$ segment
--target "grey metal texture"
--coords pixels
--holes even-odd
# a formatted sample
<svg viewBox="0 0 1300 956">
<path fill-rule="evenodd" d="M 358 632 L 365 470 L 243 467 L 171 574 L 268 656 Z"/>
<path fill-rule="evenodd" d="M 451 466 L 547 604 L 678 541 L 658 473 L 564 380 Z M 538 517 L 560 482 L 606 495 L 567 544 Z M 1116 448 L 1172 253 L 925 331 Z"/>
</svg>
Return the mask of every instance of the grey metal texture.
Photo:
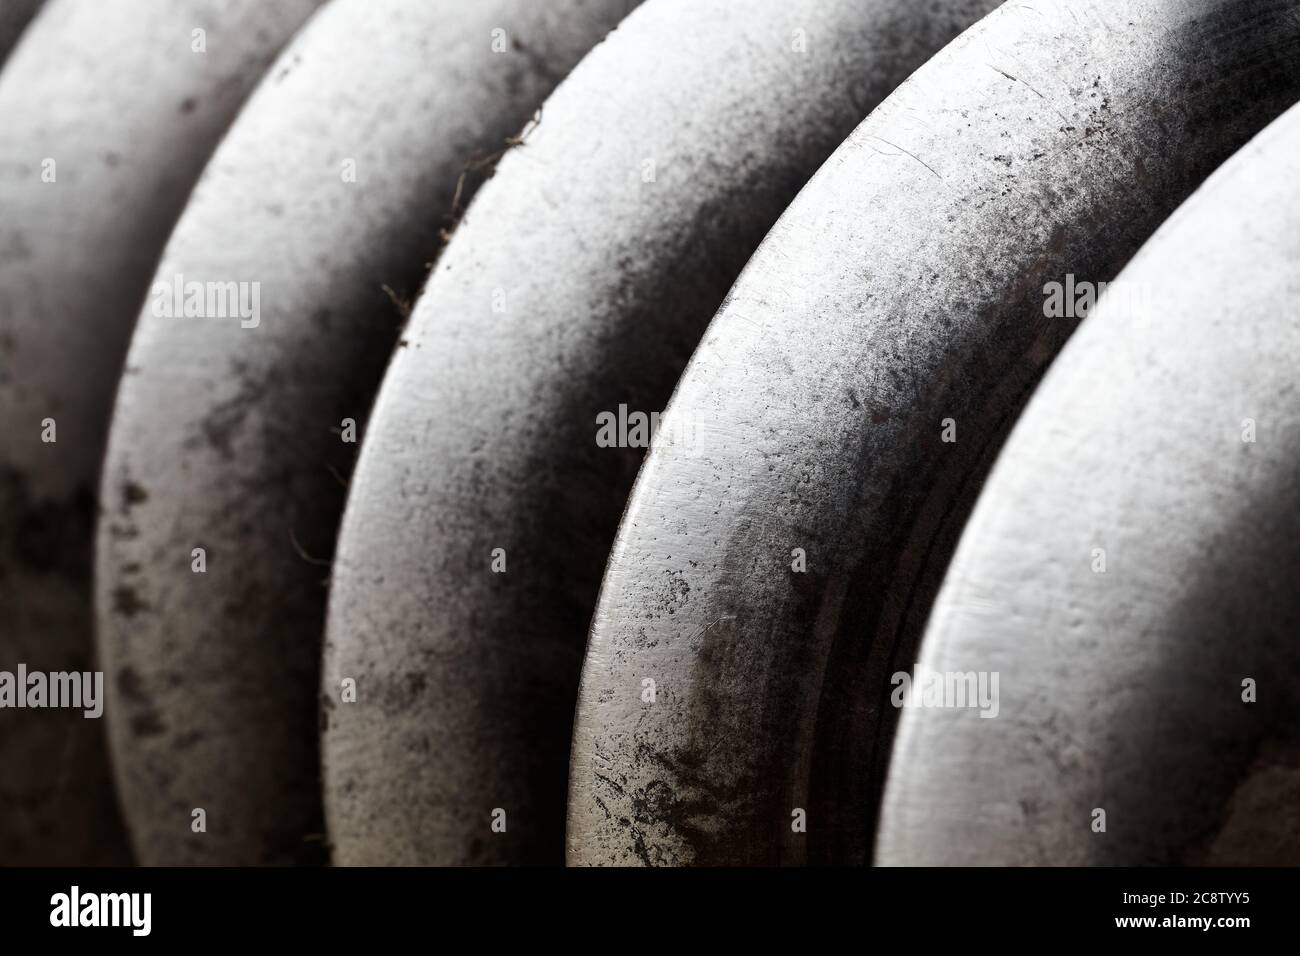
<svg viewBox="0 0 1300 956">
<path fill-rule="evenodd" d="M 316 6 L 315 0 L 277 2 L 192 0 L 157 3 L 150 0 L 54 0 L 39 13 L 0 74 L 0 435 L 0 668 L 24 663 L 33 670 L 89 670 L 92 665 L 91 571 L 98 471 L 106 437 L 108 413 L 134 318 L 166 236 L 220 134 L 278 47 Z M 7 711 L 0 729 L 0 808 L 0 863 L 116 863 L 126 856 L 111 789 L 100 723 L 75 710 Z M 205 30 L 206 52 L 195 52 L 195 30 Z M 52 437 L 42 422 L 54 419 Z"/>
<path fill-rule="evenodd" d="M 471 167 L 521 131 L 559 79 L 634 6 L 637 0 L 496 0 L 468 3 L 458 0 L 335 0 L 285 50 L 214 156 L 164 253 L 155 281 L 164 298 L 183 281 L 247 283 L 260 289 L 259 314 L 175 318 L 155 299 L 142 310 L 116 406 L 104 483 L 96 583 L 101 650 L 112 681 L 110 732 L 114 764 L 136 852 L 145 863 L 261 864 L 326 859 L 319 764 L 318 694 L 328 566 L 355 451 L 346 418 L 361 426 L 404 321 L 401 301 L 414 297 L 442 243 L 439 233 L 484 174 Z M 191 814 L 204 809 L 206 831 L 192 832 Z M 194 548 L 203 548 L 202 573 L 195 572 Z"/>
<path fill-rule="evenodd" d="M 0 0 L 0 66 L 2 66 L 11 49 L 18 41 L 24 29 L 40 7 L 42 0 Z"/>
<path fill-rule="evenodd" d="M 903 716 L 883 809 L 878 855 L 883 864 L 1300 865 L 1300 676 L 1297 517 L 1300 513 L 1300 419 L 1292 358 L 1300 348 L 1300 106 L 1281 117 L 1214 175 L 1152 238 L 1081 326 L 1038 389 L 999 457 L 960 544 L 922 643 L 921 665 L 938 672 L 999 672 L 999 716 L 984 720 L 968 709 L 908 709 Z M 1246 703 L 1246 679 L 1256 681 L 1257 701 Z M 1105 810 L 1105 832 L 1094 830 L 1097 809 Z"/>
<path fill-rule="evenodd" d="M 568 749 L 585 633 L 608 551 L 643 449 L 596 445 L 597 416 L 625 405 L 642 413 L 659 412 L 706 324 L 760 239 L 816 167 L 871 108 L 927 57 L 994 4 L 968 1 L 940 3 L 769 0 L 747 3 L 652 0 L 579 66 L 546 105 L 543 120 L 525 146 L 505 158 L 435 270 L 387 376 L 363 447 L 340 537 L 328 626 L 325 689 L 331 694 L 349 676 L 358 682 L 358 703 L 334 708 L 324 740 L 328 823 L 341 863 L 532 863 L 562 861 Z M 493 572 L 494 549 L 503 551 L 504 573 Z"/>
<path fill-rule="evenodd" d="M 1205 175 L 1296 99 L 1300 86 L 1300 26 L 1294 4 L 1269 0 L 1141 0 L 1124 4 L 1034 0 L 1007 4 L 972 28 L 912 76 L 854 132 L 792 205 L 746 267 L 679 384 L 662 428 L 694 441 L 654 448 L 642 470 L 610 558 L 584 668 L 573 746 L 568 837 L 570 862 L 600 864 L 867 862 L 897 712 L 889 705 L 892 672 L 909 667 L 933 595 L 989 461 L 1019 407 L 1074 323 L 1044 316 L 1043 287 L 1071 272 L 1094 281 L 1108 280 Z M 656 702 L 642 700 L 646 679 L 656 680 Z M 806 552 L 806 572 L 795 571 L 795 548 Z M 957 441 L 944 442 L 949 418 Z"/>
</svg>

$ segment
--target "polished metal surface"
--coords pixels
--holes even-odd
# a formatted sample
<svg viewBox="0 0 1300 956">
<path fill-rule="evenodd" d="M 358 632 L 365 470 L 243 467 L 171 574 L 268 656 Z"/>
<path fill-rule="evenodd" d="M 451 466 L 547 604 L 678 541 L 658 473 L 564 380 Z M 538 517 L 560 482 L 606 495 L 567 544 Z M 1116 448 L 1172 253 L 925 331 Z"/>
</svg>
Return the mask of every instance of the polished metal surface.
<svg viewBox="0 0 1300 956">
<path fill-rule="evenodd" d="M 568 837 L 570 862 L 628 864 L 866 862 L 897 712 L 889 704 L 892 673 L 911 667 L 917 639 L 957 535 L 1001 437 L 1075 322 L 1044 316 L 1044 285 L 1072 274 L 1095 282 L 1108 280 L 1208 173 L 1300 94 L 1300 23 L 1290 2 L 1144 0 L 1123 4 L 1035 0 L 1004 5 L 921 68 L 854 132 L 795 201 L 746 267 L 681 379 L 662 428 L 694 440 L 655 447 L 642 470 L 613 548 L 587 650 L 573 744 Z M 925 806 L 962 801 L 960 778 L 939 783 L 936 765 Z M 962 818 L 954 813 L 946 837 L 953 841 Z M 1065 519 L 1042 511 L 1038 523 Z"/>
<path fill-rule="evenodd" d="M 137 854 L 145 863 L 282 863 L 326 858 L 319 761 L 319 674 L 328 564 L 360 430 L 405 318 L 402 301 L 413 298 L 442 246 L 440 234 L 483 176 L 472 167 L 521 131 L 559 79 L 635 5 L 634 0 L 495 0 L 468 5 L 456 0 L 334 0 L 286 48 L 211 160 L 165 251 L 135 333 L 116 407 L 105 471 L 97 569 L 99 634 L 105 667 L 113 677 L 109 723 L 116 771 Z M 175 315 L 174 298 L 190 283 L 243 283 L 242 313 Z M 191 832 L 192 809 L 205 810 L 206 832 Z M 341 698 L 337 689 L 322 700 L 326 721 Z"/>
<path fill-rule="evenodd" d="M 91 569 L 98 471 L 106 437 L 109 409 L 133 322 L 162 246 L 202 166 L 239 105 L 279 46 L 317 5 L 315 0 L 213 2 L 209 0 L 51 0 L 32 24 L 0 73 L 0 432 L 0 664 L 7 671 L 22 663 L 36 671 L 92 668 Z M 0 825 L 0 863 L 120 863 L 126 854 L 106 766 L 101 723 L 69 710 L 6 711 L 0 730 Z"/>
<path fill-rule="evenodd" d="M 526 145 L 506 156 L 437 266 L 384 382 L 355 476 L 334 569 L 324 686 L 328 694 L 349 676 L 357 681 L 358 704 L 333 708 L 324 740 L 329 823 L 340 863 L 559 863 L 563 858 L 564 808 L 569 741 L 584 638 L 609 545 L 644 449 L 598 445 L 598 415 L 658 413 L 707 322 L 758 242 L 807 178 L 868 110 L 952 36 L 994 4 L 977 0 L 941 3 L 761 0 L 742 6 L 719 0 L 651 0 L 578 67 L 550 100 Z"/>
<path fill-rule="evenodd" d="M 1300 347 L 1300 112 L 1297 106 L 1270 126 L 1210 179 L 1147 243 L 1065 348 L 1018 422 L 990 477 L 955 556 L 922 644 L 921 665 L 935 672 L 999 672 L 1000 706 L 996 720 L 957 708 L 908 709 L 903 716 L 886 794 L 877 858 L 884 864 L 1081 865 L 1300 864 L 1300 826 L 1294 813 L 1300 790 L 1300 599 L 1297 595 L 1300 433 L 1293 358 Z"/>
</svg>

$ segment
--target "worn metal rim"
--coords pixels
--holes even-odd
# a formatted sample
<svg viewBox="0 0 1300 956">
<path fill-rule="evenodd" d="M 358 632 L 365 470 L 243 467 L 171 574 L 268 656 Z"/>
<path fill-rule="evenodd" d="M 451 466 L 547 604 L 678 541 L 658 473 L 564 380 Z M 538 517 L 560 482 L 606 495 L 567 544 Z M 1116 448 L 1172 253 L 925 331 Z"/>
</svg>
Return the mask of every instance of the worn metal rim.
<svg viewBox="0 0 1300 956">
<path fill-rule="evenodd" d="M 359 432 L 409 306 L 455 217 L 497 153 L 528 121 L 559 78 L 626 13 L 630 0 L 566 0 L 562 3 L 335 0 L 284 50 L 214 156 L 166 249 L 134 338 L 115 411 L 104 481 L 97 573 L 99 638 L 111 685 L 113 761 L 137 853 L 145 863 L 248 864 L 325 860 L 318 720 L 321 645 L 329 561 Z M 187 305 L 194 282 L 200 291 L 235 285 L 241 298 L 191 316 Z M 325 721 L 342 701 L 338 686 L 323 696 Z M 202 809 L 204 832 L 193 833 L 192 813 Z"/>
<path fill-rule="evenodd" d="M 994 4 L 988 2 L 943 3 L 763 0 L 745 5 L 743 18 L 732 3 L 652 0 L 584 61 L 549 101 L 526 146 L 509 154 L 475 203 L 430 280 L 380 394 L 359 463 L 340 537 L 328 626 L 327 690 L 353 675 L 366 706 L 335 708 L 324 742 L 331 833 L 343 863 L 559 863 L 563 853 L 568 747 L 584 637 L 610 542 L 644 448 L 598 446 L 599 415 L 658 413 L 705 325 L 755 246 L 809 175 L 869 109 L 940 46 Z"/>
<path fill-rule="evenodd" d="M 32 671 L 92 670 L 91 570 L 98 470 L 106 436 L 108 414 L 130 331 L 160 250 L 205 160 L 265 64 L 316 4 L 310 0 L 279 3 L 124 0 L 52 0 L 29 27 L 0 74 L 0 341 L 5 356 L 0 384 L 0 603 L 5 609 L 0 639 L 0 669 L 25 664 Z M 122 861 L 127 856 L 107 768 L 101 723 L 71 709 L 8 713 L 0 731 L 0 766 L 25 768 L 0 780 L 0 858 L 4 863 L 75 864 Z"/>
<path fill-rule="evenodd" d="M 1298 96 L 1297 26 L 1289 3 L 1147 0 L 1118 11 L 1099 3 L 1018 2 L 992 13 L 917 72 L 852 135 L 792 206 L 750 262 L 680 382 L 663 427 L 698 435 L 693 449 L 670 445 L 653 449 L 638 480 L 607 569 L 585 664 L 574 736 L 569 809 L 569 860 L 576 863 L 770 863 L 868 860 L 896 712 L 888 705 L 892 673 L 910 666 L 929 605 L 990 457 L 1029 390 L 1074 323 L 1044 316 L 1043 286 L 1070 273 L 1093 282 L 1108 280 L 1201 179 Z M 653 703 L 642 697 L 646 680 L 657 682 Z"/>
<path fill-rule="evenodd" d="M 1296 106 L 1245 147 L 1169 220 L 1113 284 L 1049 372 L 1003 450 L 961 542 L 925 635 L 919 665 L 927 672 L 999 675 L 993 720 L 961 707 L 906 709 L 886 792 L 878 855 L 883 864 L 1059 865 L 1300 864 L 1300 831 L 1290 810 L 1300 789 L 1300 659 L 1294 639 L 1300 608 L 1295 595 L 1300 429 L 1290 357 L 1300 351 L 1300 108 Z"/>
</svg>

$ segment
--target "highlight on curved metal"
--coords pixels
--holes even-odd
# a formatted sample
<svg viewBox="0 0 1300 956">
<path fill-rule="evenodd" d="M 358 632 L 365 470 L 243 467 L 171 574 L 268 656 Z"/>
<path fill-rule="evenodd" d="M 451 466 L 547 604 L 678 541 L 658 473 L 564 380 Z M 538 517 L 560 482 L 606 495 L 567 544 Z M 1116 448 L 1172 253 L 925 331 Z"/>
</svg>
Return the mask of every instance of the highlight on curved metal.
<svg viewBox="0 0 1300 956">
<path fill-rule="evenodd" d="M 119 390 L 104 478 L 97 572 L 98 622 L 102 656 L 111 681 L 109 728 L 116 774 L 137 855 L 145 863 L 280 863 L 324 858 L 317 705 L 328 568 L 358 430 L 405 319 L 401 301 L 415 293 L 440 245 L 439 230 L 481 177 L 473 169 L 523 127 L 561 77 L 627 13 L 636 0 L 495 0 L 466 4 L 456 0 L 335 0 L 288 45 L 215 154 L 165 251 L 128 355 L 130 371 Z M 191 832 L 191 809 L 204 808 L 206 831 Z M 325 718 L 338 694 L 325 695 Z"/>
<path fill-rule="evenodd" d="M 908 708 L 903 714 L 883 807 L 878 858 L 884 864 L 1300 864 L 1300 831 L 1293 811 L 1300 791 L 1300 605 L 1295 515 L 1300 515 L 1300 417 L 1291 362 L 1300 345 L 1300 109 L 1293 107 L 1220 170 L 1165 224 L 1110 287 L 1050 370 L 1001 453 L 958 548 L 924 637 L 918 666 L 928 673 L 998 674 L 997 719 L 982 719 L 970 709 Z"/>
<path fill-rule="evenodd" d="M 926 64 L 861 125 L 799 196 L 746 267 L 684 374 L 662 426 L 670 434 L 693 433 L 693 445 L 663 444 L 651 450 L 624 516 L 604 580 L 584 670 L 573 743 L 568 840 L 573 863 L 776 863 L 868 860 L 896 713 L 889 703 L 892 673 L 907 667 L 955 538 L 1000 438 L 1074 322 L 1045 316 L 1043 289 L 1052 280 L 1106 281 L 1206 174 L 1296 99 L 1300 86 L 1300 26 L 1289 3 L 1212 0 L 1138 0 L 1119 10 L 1104 3 L 1040 0 L 1001 7 Z"/>
<path fill-rule="evenodd" d="M 0 659 L 36 670 L 89 670 L 92 654 L 91 570 L 98 470 L 106 436 L 107 415 L 133 321 L 162 245 L 203 163 L 263 66 L 313 8 L 317 0 L 153 3 L 149 0 L 51 0 L 28 28 L 0 75 L 0 329 L 6 367 L 0 381 L 0 605 L 5 608 Z M 22 773 L 0 774 L 0 858 L 6 865 L 117 862 L 126 858 L 99 723 L 70 710 L 28 710 L 0 722 L 0 766 L 25 768 Z"/>
<path fill-rule="evenodd" d="M 24 29 L 40 7 L 42 0 L 0 0 L 0 66 L 2 66 L 12 47 L 18 42 Z"/>
<path fill-rule="evenodd" d="M 987 0 L 921 5 L 899 0 L 759 0 L 738 8 L 722 0 L 652 0 L 586 59 L 550 100 L 527 146 L 506 156 L 437 266 L 384 383 L 361 455 L 340 537 L 328 623 L 326 693 L 355 678 L 359 702 L 334 710 L 324 739 L 328 825 L 340 863 L 529 863 L 562 861 L 568 748 L 584 638 L 608 548 L 643 450 L 598 439 L 601 415 L 658 413 L 704 327 L 754 247 L 809 175 L 861 118 L 912 69 L 993 4 Z"/>
</svg>

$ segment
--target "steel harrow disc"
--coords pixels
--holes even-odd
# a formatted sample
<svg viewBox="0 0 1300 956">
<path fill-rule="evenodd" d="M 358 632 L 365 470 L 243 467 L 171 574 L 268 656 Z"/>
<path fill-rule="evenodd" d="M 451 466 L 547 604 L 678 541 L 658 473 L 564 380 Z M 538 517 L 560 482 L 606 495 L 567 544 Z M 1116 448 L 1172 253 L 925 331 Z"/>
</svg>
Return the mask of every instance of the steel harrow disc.
<svg viewBox="0 0 1300 956">
<path fill-rule="evenodd" d="M 485 173 L 474 166 L 520 132 L 559 78 L 635 4 L 626 0 L 495 0 L 466 5 L 457 0 L 335 0 L 282 53 L 214 156 L 164 253 L 135 333 L 116 407 L 105 469 L 97 571 L 100 646 L 112 686 L 110 730 L 119 784 L 137 852 L 144 862 L 240 864 L 324 859 L 317 702 L 328 566 L 360 427 L 413 297 L 453 215 Z M 204 831 L 192 831 L 194 810 L 203 810 Z"/>
<path fill-rule="evenodd" d="M 1300 791 L 1300 655 L 1294 637 L 1300 618 L 1297 593 L 1300 433 L 1293 364 L 1300 342 L 1300 107 L 1294 107 L 1241 150 L 1162 227 L 1106 292 L 1044 380 L 1002 452 L 957 551 L 924 638 L 919 667 L 937 674 L 999 675 L 996 719 L 981 719 L 971 707 L 905 708 L 886 794 L 878 858 L 888 864 L 1300 865 L 1300 824 L 1294 811 Z"/>
<path fill-rule="evenodd" d="M 1293 0 L 619 0 L 0 0 L 0 863 L 312 864 L 1300 863 L 1295 812 L 1300 658 L 1291 653 L 1295 436 L 1286 363 L 1295 331 L 1300 30 Z"/>
<path fill-rule="evenodd" d="M 867 862 L 897 711 L 889 703 L 892 674 L 911 666 L 918 636 L 959 530 L 1002 435 L 1075 321 L 1045 315 L 1043 287 L 1070 274 L 1094 282 L 1108 280 L 1205 176 L 1300 95 L 1300 26 L 1289 3 L 1143 0 L 1127 4 L 1034 2 L 1003 5 L 922 67 L 854 132 L 795 201 L 746 267 L 679 383 L 662 428 L 696 440 L 653 448 L 639 477 L 610 558 L 588 648 L 574 733 L 569 810 L 569 860 L 579 863 L 734 863 Z"/>
<path fill-rule="evenodd" d="M 0 74 L 0 456 L 0 668 L 11 673 L 20 663 L 39 672 L 90 671 L 93 656 L 91 575 L 97 479 L 112 398 L 135 317 L 158 256 L 198 174 L 242 101 L 278 48 L 317 5 L 316 0 L 229 0 L 51 0 L 34 20 Z M 0 724 L 0 858 L 3 863 L 77 863 L 121 861 L 126 853 L 110 787 L 100 721 L 84 719 L 79 710 L 4 712 Z"/>
<path fill-rule="evenodd" d="M 547 101 L 542 122 L 481 193 L 432 276 L 385 380 L 361 456 L 341 534 L 328 627 L 325 694 L 338 701 L 343 680 L 356 680 L 357 702 L 332 709 L 324 743 L 330 826 L 340 862 L 558 863 L 562 860 L 567 763 L 583 644 L 606 556 L 648 436 L 601 434 L 602 420 L 658 412 L 713 312 L 759 241 L 809 175 L 864 115 L 914 68 L 992 4 L 778 0 L 747 3 L 743 18 L 730 0 L 656 0 L 634 13 Z"/>
</svg>

